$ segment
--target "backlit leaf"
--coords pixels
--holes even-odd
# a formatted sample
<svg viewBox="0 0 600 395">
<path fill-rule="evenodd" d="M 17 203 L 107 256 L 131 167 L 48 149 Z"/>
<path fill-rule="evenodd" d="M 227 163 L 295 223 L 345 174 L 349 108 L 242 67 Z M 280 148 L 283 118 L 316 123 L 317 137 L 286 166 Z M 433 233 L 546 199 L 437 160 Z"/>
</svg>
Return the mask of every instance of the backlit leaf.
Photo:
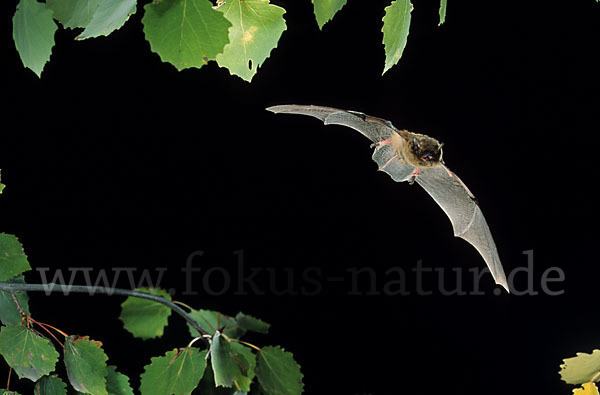
<svg viewBox="0 0 600 395">
<path fill-rule="evenodd" d="M 129 378 L 125 375 L 116 371 L 116 367 L 111 365 L 112 366 L 108 366 L 107 385 L 107 392 L 111 395 L 133 395 L 133 391 L 129 383 Z"/>
<path fill-rule="evenodd" d="M 303 391 L 302 374 L 299 366 L 295 361 L 292 354 L 277 346 L 264 347 L 258 352 L 257 357 L 256 375 L 261 386 L 267 394 L 301 394 Z"/>
<path fill-rule="evenodd" d="M 145 371 L 141 376 L 141 381 L 140 392 L 144 395 L 169 395 L 173 394 L 178 395 L 189 394 L 197 387 L 205 371 L 206 365 L 206 350 L 201 351 L 192 347 L 179 350 L 174 350 L 167 352 L 165 356 L 157 357 L 153 357 L 150 364 L 145 367 Z"/>
<path fill-rule="evenodd" d="M 57 20 L 66 28 L 75 28 L 86 27 L 91 20 L 101 0 L 46 0 L 46 7 L 53 11 L 53 18 Z"/>
<path fill-rule="evenodd" d="M 582 387 L 583 388 L 578 388 L 573 391 L 573 395 L 600 395 L 597 387 L 594 383 L 590 382 L 588 383 L 584 383 Z"/>
<path fill-rule="evenodd" d="M 594 350 L 591 354 L 583 353 L 577 353 L 576 357 L 564 359 L 561 369 L 560 374 L 564 381 L 570 384 L 582 384 L 593 380 L 598 381 L 600 380 L 600 350 Z"/>
<path fill-rule="evenodd" d="M 125 329 L 130 332 L 133 336 L 144 339 L 148 339 L 162 336 L 164 332 L 164 328 L 168 323 L 168 318 L 171 313 L 171 309 L 164 305 L 154 301 L 133 297 L 128 297 L 121 305 L 121 313 L 119 317 L 123 323 Z M 171 300 L 170 296 L 166 291 L 162 290 L 139 289 L 139 291 L 151 293 L 155 295 L 159 295 Z"/>
<path fill-rule="evenodd" d="M 54 43 L 54 35 L 57 29 L 57 26 L 52 17 L 52 11 L 47 9 L 45 5 L 35 0 L 20 0 L 13 18 L 13 37 L 16 47 L 24 66 L 34 71 L 39 78 L 48 59 L 49 60 Z"/>
<path fill-rule="evenodd" d="M 5 281 L 13 278 L 22 273 L 31 269 L 21 244 L 15 236 L 3 233 L 0 233 L 0 281 Z"/>
<path fill-rule="evenodd" d="M 268 333 L 270 326 L 271 325 L 259 319 L 249 315 L 239 312 L 235 318 L 239 326 L 244 329 L 248 331 L 258 332 L 264 334 Z"/>
<path fill-rule="evenodd" d="M 439 16 L 439 22 L 438 26 L 442 25 L 445 22 L 446 14 L 447 0 L 442 0 L 440 1 Z"/>
<path fill-rule="evenodd" d="M 252 349 L 240 343 L 236 342 L 230 342 L 231 349 L 234 354 L 239 355 L 236 359 L 240 361 L 239 365 L 242 372 L 251 381 L 256 375 L 255 371 L 256 367 L 256 356 Z"/>
<path fill-rule="evenodd" d="M 383 41 L 385 48 L 386 59 L 383 74 L 398 62 L 401 57 L 407 42 L 411 18 L 411 12 L 413 8 L 410 0 L 393 0 L 391 5 L 385 8 L 385 14 L 383 18 Z"/>
<path fill-rule="evenodd" d="M 66 395 L 66 385 L 60 378 L 55 375 L 50 376 L 43 376 L 40 380 L 36 382 L 34 389 L 34 395 Z"/>
<path fill-rule="evenodd" d="M 231 24 L 220 12 L 214 9 L 208 0 L 162 0 L 158 2 L 151 2 L 145 6 L 145 14 L 142 21 L 146 38 L 150 44 L 151 50 L 159 55 L 162 61 L 171 63 L 179 70 L 193 67 L 200 68 L 210 60 L 214 60 L 228 42 L 228 30 Z"/>
<path fill-rule="evenodd" d="M 77 391 L 97 395 L 104 395 L 108 394 L 106 387 L 106 379 L 108 372 L 106 362 L 108 358 L 102 349 L 100 342 L 90 340 L 87 336 L 82 337 L 71 336 L 65 339 L 64 350 L 64 361 L 68 377 L 70 383 Z"/>
<path fill-rule="evenodd" d="M 245 331 L 233 317 L 225 315 L 216 311 L 199 309 L 201 310 L 194 310 L 189 313 L 206 333 L 213 334 L 218 330 L 225 334 L 229 337 L 238 338 L 243 335 Z M 191 336 L 195 337 L 199 336 L 198 331 L 193 328 L 188 324 Z"/>
<path fill-rule="evenodd" d="M 229 31 L 229 44 L 225 46 L 223 52 L 216 57 L 219 66 L 227 68 L 232 73 L 247 81 L 251 80 L 259 68 L 269 55 L 272 49 L 276 47 L 279 39 L 286 28 L 286 24 L 283 15 L 286 11 L 282 8 L 271 4 L 266 0 L 229 0 L 218 8 L 232 25 Z"/>
<path fill-rule="evenodd" d="M 243 370 L 248 371 L 250 364 L 241 352 L 235 352 L 232 347 L 229 341 L 218 332 L 213 335 L 211 346 L 211 355 L 212 369 L 214 373 L 214 377 L 216 386 L 231 387 L 245 391 L 249 391 L 251 381 L 243 372 Z"/>
<path fill-rule="evenodd" d="M 31 380 L 36 381 L 41 377 L 50 373 L 54 370 L 59 354 L 47 338 L 43 337 L 35 331 L 22 326 L 14 325 L 8 325 L 2 327 L 0 331 L 0 352 L 4 357 L 8 365 L 12 367 L 19 377 Z"/>
<path fill-rule="evenodd" d="M 337 12 L 345 5 L 347 0 L 313 0 L 315 18 L 320 29 L 322 29 L 325 24 L 332 19 Z"/>
<path fill-rule="evenodd" d="M 0 291 L 0 319 L 3 324 L 14 324 L 16 325 L 21 324 L 22 320 L 21 313 L 10 292 L 4 291 Z M 23 291 L 13 293 L 21 309 L 29 315 L 28 297 L 27 293 Z M 5 282 L 23 284 L 24 282 L 24 277 L 21 275 L 7 281 Z"/>
<path fill-rule="evenodd" d="M 101 36 L 105 36 L 122 27 L 131 15 L 135 13 L 137 0 L 100 0 L 92 18 L 86 26 L 84 30 L 76 39 L 80 40 L 90 38 Z"/>
</svg>

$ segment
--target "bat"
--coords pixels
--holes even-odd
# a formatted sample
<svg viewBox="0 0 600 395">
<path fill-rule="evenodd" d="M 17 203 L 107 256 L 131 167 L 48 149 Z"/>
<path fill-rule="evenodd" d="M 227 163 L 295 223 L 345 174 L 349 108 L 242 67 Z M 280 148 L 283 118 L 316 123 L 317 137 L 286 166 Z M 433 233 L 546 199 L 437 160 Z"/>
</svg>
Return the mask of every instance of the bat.
<svg viewBox="0 0 600 395">
<path fill-rule="evenodd" d="M 435 139 L 425 135 L 398 129 L 389 121 L 358 112 L 311 105 L 279 105 L 266 108 L 270 112 L 308 115 L 319 119 L 327 125 L 331 124 L 347 126 L 358 131 L 373 142 L 374 152 L 372 158 L 378 165 L 380 170 L 390 175 L 395 182 L 408 181 L 411 185 L 415 182 L 423 187 L 442 209 L 451 221 L 455 236 L 464 239 L 476 248 L 486 263 L 496 283 L 500 285 L 510 292 L 504 271 L 491 232 L 475 197 L 463 182 L 445 166 L 442 156 L 442 144 Z"/>
</svg>

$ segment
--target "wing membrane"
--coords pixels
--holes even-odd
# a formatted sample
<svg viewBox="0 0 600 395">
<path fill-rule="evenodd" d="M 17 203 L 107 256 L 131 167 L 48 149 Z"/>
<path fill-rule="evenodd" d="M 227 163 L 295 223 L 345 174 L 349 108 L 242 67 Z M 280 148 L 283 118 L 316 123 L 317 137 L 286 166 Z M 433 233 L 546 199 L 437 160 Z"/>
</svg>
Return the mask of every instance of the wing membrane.
<svg viewBox="0 0 600 395">
<path fill-rule="evenodd" d="M 422 169 L 416 180 L 438 204 L 451 220 L 455 236 L 466 240 L 476 248 L 485 261 L 496 283 L 504 287 L 508 292 L 508 285 L 492 235 L 481 210 L 475 201 L 473 196 L 459 178 L 443 166 Z"/>
<path fill-rule="evenodd" d="M 408 164 L 403 160 L 398 157 L 396 150 L 391 144 L 387 144 L 383 145 L 380 145 L 375 148 L 372 158 L 379 166 L 379 170 L 388 173 L 395 182 L 403 182 L 409 180 L 416 169 L 416 168 Z"/>
<path fill-rule="evenodd" d="M 291 113 L 312 116 L 322 121 L 326 124 L 336 124 L 350 127 L 358 131 L 373 142 L 377 143 L 383 140 L 390 138 L 393 134 L 398 132 L 394 126 L 388 121 L 378 118 L 368 116 L 359 112 L 348 111 L 327 107 L 308 105 L 279 105 L 266 108 L 273 113 Z"/>
<path fill-rule="evenodd" d="M 472 194 L 463 182 L 440 162 L 439 166 L 419 169 L 419 173 L 415 179 L 437 203 L 447 215 L 451 221 L 455 236 L 463 238 L 476 248 L 485 261 L 495 281 L 509 291 L 505 275 L 498 254 L 496 246 L 486 221 Z M 270 112 L 279 113 L 291 113 L 311 116 L 321 120 L 326 124 L 335 124 L 351 127 L 359 132 L 376 144 L 372 158 L 378 165 L 380 170 L 386 172 L 397 182 L 410 180 L 415 173 L 416 168 L 406 163 L 404 159 L 398 157 L 398 151 L 394 146 L 392 137 L 409 138 L 406 131 L 397 130 L 389 121 L 352 111 L 346 111 L 333 108 L 309 105 L 280 105 L 267 108 Z"/>
</svg>

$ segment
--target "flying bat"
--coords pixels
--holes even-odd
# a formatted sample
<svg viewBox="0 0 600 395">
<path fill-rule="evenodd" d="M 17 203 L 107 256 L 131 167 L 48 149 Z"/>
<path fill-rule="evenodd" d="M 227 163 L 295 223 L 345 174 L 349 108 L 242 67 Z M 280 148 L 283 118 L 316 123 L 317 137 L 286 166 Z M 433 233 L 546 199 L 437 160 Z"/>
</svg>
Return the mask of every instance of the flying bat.
<svg viewBox="0 0 600 395">
<path fill-rule="evenodd" d="M 463 182 L 445 166 L 442 156 L 442 145 L 435 139 L 425 135 L 398 129 L 389 121 L 358 112 L 311 105 L 279 105 L 266 108 L 271 112 L 308 115 L 319 119 L 327 125 L 334 124 L 347 126 L 358 131 L 373 142 L 374 152 L 372 158 L 378 165 L 380 170 L 386 172 L 397 182 L 408 181 L 411 185 L 415 182 L 423 187 L 428 194 L 434 199 L 450 219 L 456 237 L 463 238 L 476 248 L 485 261 L 496 283 L 509 290 L 504 271 L 492 236 L 486 221 L 475 197 Z"/>
</svg>

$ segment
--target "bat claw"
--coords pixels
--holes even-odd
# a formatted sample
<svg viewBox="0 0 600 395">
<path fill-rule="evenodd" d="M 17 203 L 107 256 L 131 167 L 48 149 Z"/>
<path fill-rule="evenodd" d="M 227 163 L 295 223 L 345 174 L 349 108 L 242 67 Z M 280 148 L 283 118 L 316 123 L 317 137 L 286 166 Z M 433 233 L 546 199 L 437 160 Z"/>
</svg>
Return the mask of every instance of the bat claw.
<svg viewBox="0 0 600 395">
<path fill-rule="evenodd" d="M 391 138 L 389 138 L 378 142 L 376 142 L 370 145 L 370 148 L 374 148 L 378 149 L 385 145 L 391 144 Z"/>
<path fill-rule="evenodd" d="M 413 185 L 416 179 L 416 178 L 419 174 L 421 169 L 420 168 L 416 168 L 416 169 L 411 176 L 411 177 L 408 182 L 409 182 L 410 185 Z"/>
</svg>

